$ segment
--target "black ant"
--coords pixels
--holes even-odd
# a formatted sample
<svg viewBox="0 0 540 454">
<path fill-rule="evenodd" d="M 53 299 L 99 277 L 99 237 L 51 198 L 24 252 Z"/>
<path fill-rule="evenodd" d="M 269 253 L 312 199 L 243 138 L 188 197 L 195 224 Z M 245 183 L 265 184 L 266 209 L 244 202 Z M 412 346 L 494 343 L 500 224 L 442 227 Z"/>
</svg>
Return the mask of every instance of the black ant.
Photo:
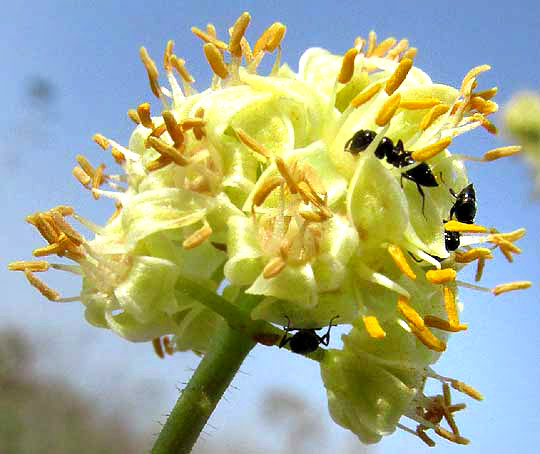
<svg viewBox="0 0 540 454">
<path fill-rule="evenodd" d="M 477 208 L 475 191 L 472 183 L 462 189 L 457 195 L 452 189 L 449 189 L 450 193 L 457 199 L 450 210 L 450 220 L 455 215 L 456 219 L 460 222 L 469 224 L 473 224 Z M 460 244 L 460 233 L 445 230 L 445 242 L 446 250 L 450 252 L 456 250 Z"/>
<path fill-rule="evenodd" d="M 415 183 L 418 191 L 422 197 L 422 212 L 424 214 L 425 196 L 421 186 L 431 187 L 435 187 L 439 186 L 431 169 L 427 163 L 415 161 L 411 156 L 411 152 L 404 150 L 404 146 L 401 139 L 395 144 L 387 137 L 383 137 L 376 149 L 374 153 L 378 159 L 382 159 L 386 157 L 387 162 L 397 168 L 405 167 L 410 165 L 417 164 L 416 166 L 401 173 L 400 183 L 403 188 L 403 178 L 407 179 Z M 362 129 L 356 132 L 345 144 L 344 150 L 349 152 L 355 155 L 364 150 L 370 145 L 376 136 L 374 131 Z"/>
<path fill-rule="evenodd" d="M 460 236 L 461 236 L 459 232 L 445 230 L 444 234 L 445 236 L 445 246 L 447 251 L 450 252 L 455 250 L 459 247 L 460 243 Z"/>
<path fill-rule="evenodd" d="M 330 331 L 332 326 L 336 326 L 331 323 L 340 316 L 336 316 L 331 319 L 328 327 L 328 331 L 323 336 L 319 336 L 316 332 L 319 328 L 302 328 L 300 329 L 290 328 L 290 319 L 286 316 L 288 323 L 285 329 L 285 333 L 279 344 L 279 348 L 284 347 L 288 342 L 290 345 L 290 350 L 295 353 L 302 354 L 306 354 L 314 352 L 320 344 L 327 346 L 329 345 L 330 337 Z M 288 338 L 287 335 L 291 330 L 296 330 L 297 332 Z"/>
<path fill-rule="evenodd" d="M 451 188 L 449 191 L 456 200 L 450 211 L 450 220 L 455 213 L 457 221 L 473 225 L 477 209 L 476 202 L 476 194 L 472 183 L 462 189 L 457 195 Z"/>
</svg>

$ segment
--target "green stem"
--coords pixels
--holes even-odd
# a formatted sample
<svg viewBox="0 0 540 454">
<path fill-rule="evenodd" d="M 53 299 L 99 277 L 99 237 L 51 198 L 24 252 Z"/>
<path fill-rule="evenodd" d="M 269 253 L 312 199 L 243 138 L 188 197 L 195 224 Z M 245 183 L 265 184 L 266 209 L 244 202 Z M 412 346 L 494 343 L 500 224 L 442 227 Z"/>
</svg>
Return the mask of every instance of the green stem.
<svg viewBox="0 0 540 454">
<path fill-rule="evenodd" d="M 158 437 L 152 449 L 152 454 L 175 454 L 190 453 L 207 421 L 247 355 L 256 343 L 243 333 L 230 327 L 227 323 L 223 322 L 217 332 L 208 350 L 187 386 L 183 391 Z"/>
<path fill-rule="evenodd" d="M 250 316 L 251 310 L 260 302 L 261 296 L 243 294 L 234 304 L 222 297 L 188 279 L 180 278 L 176 285 L 176 291 L 180 297 L 187 295 L 201 302 L 224 318 L 216 331 L 205 355 L 187 386 L 182 392 L 157 439 L 152 450 L 152 454 L 175 454 L 190 453 L 201 432 L 222 396 L 236 374 L 245 358 L 258 341 L 273 346 L 283 336 L 283 332 L 265 321 L 253 321 Z M 305 356 L 321 362 L 324 353 L 323 348 Z"/>
</svg>

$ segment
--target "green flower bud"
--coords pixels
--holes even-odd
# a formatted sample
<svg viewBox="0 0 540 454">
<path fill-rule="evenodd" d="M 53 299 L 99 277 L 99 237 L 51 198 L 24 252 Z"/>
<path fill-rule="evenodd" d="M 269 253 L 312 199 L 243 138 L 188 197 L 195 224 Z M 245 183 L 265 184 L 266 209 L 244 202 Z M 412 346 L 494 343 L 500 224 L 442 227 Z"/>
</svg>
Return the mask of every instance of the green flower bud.
<svg viewBox="0 0 540 454">
<path fill-rule="evenodd" d="M 524 159 L 531 170 L 534 182 L 534 191 L 536 196 L 540 195 L 540 93 L 536 92 L 520 92 L 513 96 L 504 109 L 504 124 L 507 131 L 522 147 Z"/>
</svg>

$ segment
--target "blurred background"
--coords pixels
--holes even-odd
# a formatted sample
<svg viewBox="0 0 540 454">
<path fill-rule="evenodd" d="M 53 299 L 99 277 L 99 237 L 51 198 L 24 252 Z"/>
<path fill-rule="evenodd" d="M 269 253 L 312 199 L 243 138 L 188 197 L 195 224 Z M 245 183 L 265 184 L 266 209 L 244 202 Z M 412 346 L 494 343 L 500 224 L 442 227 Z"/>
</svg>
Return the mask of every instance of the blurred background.
<svg viewBox="0 0 540 454">
<path fill-rule="evenodd" d="M 275 2 L 147 1 L 114 2 L 100 1 L 13 2 L 2 14 L 0 49 L 4 65 L 0 77 L 3 103 L 0 112 L 0 189 L 4 202 L 4 223 L 0 236 L 2 255 L 0 282 L 5 290 L 0 319 L 0 453 L 146 453 L 199 358 L 187 352 L 160 360 L 148 344 L 131 344 L 84 322 L 80 303 L 56 304 L 43 299 L 21 274 L 7 272 L 8 261 L 31 259 L 31 250 L 42 243 L 35 229 L 24 222 L 25 215 L 60 204 L 70 204 L 94 222 L 104 222 L 115 208 L 108 199 L 96 203 L 71 175 L 77 152 L 113 168 L 112 160 L 90 140 L 95 131 L 126 144 L 134 124 L 127 117 L 128 109 L 153 98 L 137 51 L 142 44 L 159 63 L 168 38 L 176 40 L 176 53 L 185 59 L 201 90 L 208 85 L 211 72 L 203 56 L 201 42 L 191 34 L 190 27 L 214 23 L 221 37 L 243 11 L 249 10 L 253 18 L 246 36 L 252 42 L 275 20 L 288 25 L 282 56 L 295 70 L 302 51 L 316 45 L 341 54 L 351 46 L 355 37 L 375 29 L 379 37 L 407 38 L 419 51 L 415 63 L 437 82 L 457 86 L 470 68 L 488 62 L 494 69 L 480 76 L 480 90 L 496 85 L 500 90 L 496 100 L 501 107 L 520 89 L 540 90 L 540 3 L 531 0 L 512 4 L 500 1 L 450 2 L 341 2 L 330 9 L 324 1 Z M 518 157 L 489 164 L 471 163 L 467 166 L 479 201 L 477 222 L 508 231 L 524 226 L 529 234 L 517 244 L 524 250 L 512 265 L 500 257 L 486 266 L 483 284 L 489 287 L 502 282 L 527 279 L 535 284 L 531 290 L 499 296 L 470 291 L 460 293 L 465 304 L 462 318 L 470 330 L 451 337 L 448 350 L 435 368 L 439 373 L 466 381 L 486 395 L 482 404 L 461 396 L 469 408 L 457 416 L 463 435 L 472 440 L 468 448 L 437 440 L 438 453 L 537 453 L 540 442 L 540 318 L 538 305 L 540 204 L 530 198 L 532 179 Z M 364 453 L 422 453 L 430 450 L 417 438 L 398 432 L 367 449 L 351 434 L 331 422 L 317 364 L 275 348 L 257 347 L 250 355 L 198 442 L 196 453 Z M 503 132 L 496 137 L 479 130 L 454 140 L 451 151 L 478 156 L 488 149 L 513 143 Z M 64 296 L 79 294 L 79 279 L 51 271 L 43 278 Z M 472 281 L 473 270 L 460 279 Z M 339 335 L 334 334 L 332 344 L 339 345 Z M 501 114 L 494 121 L 501 127 Z"/>
</svg>

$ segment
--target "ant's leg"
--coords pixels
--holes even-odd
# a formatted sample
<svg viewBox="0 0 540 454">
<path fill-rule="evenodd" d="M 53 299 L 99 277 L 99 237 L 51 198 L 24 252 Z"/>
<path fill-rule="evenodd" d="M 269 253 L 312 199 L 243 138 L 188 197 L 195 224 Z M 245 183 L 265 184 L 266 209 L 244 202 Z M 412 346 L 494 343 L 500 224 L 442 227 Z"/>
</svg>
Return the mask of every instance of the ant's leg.
<svg viewBox="0 0 540 454">
<path fill-rule="evenodd" d="M 350 139 L 345 143 L 344 147 L 344 151 L 350 151 L 350 146 L 353 140 L 352 138 Z"/>
<path fill-rule="evenodd" d="M 425 217 L 424 209 L 425 207 L 425 195 L 420 185 L 416 182 L 417 189 L 420 194 L 422 197 L 422 213 L 424 216 Z"/>
<path fill-rule="evenodd" d="M 439 176 L 441 181 L 445 186 L 446 184 L 443 178 L 443 173 L 444 172 L 440 171 Z"/>
<path fill-rule="evenodd" d="M 290 320 L 288 316 L 284 315 L 284 316 L 287 320 L 287 326 L 285 329 L 285 333 L 279 344 L 279 348 L 281 348 L 287 344 L 290 340 L 292 338 L 288 338 L 287 336 L 290 331 Z"/>
<path fill-rule="evenodd" d="M 339 315 L 335 315 L 330 321 L 327 332 L 326 334 L 319 338 L 321 344 L 327 346 L 329 345 L 330 337 L 330 331 L 333 326 L 337 326 L 332 324 L 332 323 L 335 319 L 339 318 Z"/>
<path fill-rule="evenodd" d="M 416 258 L 409 250 L 408 252 L 409 254 L 413 260 L 417 263 L 423 262 L 423 260 Z"/>
</svg>

